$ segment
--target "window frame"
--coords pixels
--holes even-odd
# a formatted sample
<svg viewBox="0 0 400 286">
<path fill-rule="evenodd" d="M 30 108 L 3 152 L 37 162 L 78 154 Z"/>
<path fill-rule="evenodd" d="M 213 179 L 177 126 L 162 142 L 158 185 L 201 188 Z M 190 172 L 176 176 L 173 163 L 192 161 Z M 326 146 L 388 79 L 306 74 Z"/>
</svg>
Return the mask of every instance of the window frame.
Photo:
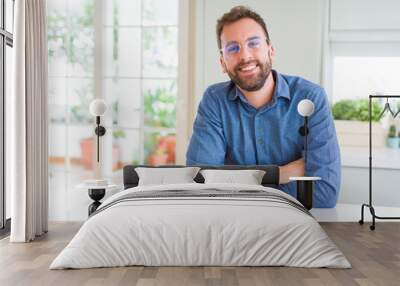
<svg viewBox="0 0 400 286">
<path fill-rule="evenodd" d="M 332 104 L 337 100 L 334 96 L 334 81 L 335 57 L 365 57 L 363 58 L 372 57 L 400 57 L 400 41 L 386 41 L 382 42 L 370 41 L 347 41 L 343 42 L 331 42 L 331 50 L 329 62 L 329 76 L 330 80 L 329 91 L 330 97 L 329 99 Z M 364 98 L 368 98 L 368 94 L 366 94 Z"/>
<path fill-rule="evenodd" d="M 334 30 L 330 27 L 328 31 L 328 48 L 326 52 L 327 65 L 324 70 L 326 81 L 324 86 L 329 95 L 328 99 L 332 104 L 334 100 L 333 90 L 334 82 L 334 57 L 339 56 L 390 57 L 400 57 L 400 29 L 384 30 L 374 29 L 352 30 Z M 363 168 L 368 167 L 362 158 L 364 158 L 366 147 L 354 148 L 347 146 L 340 146 L 342 155 L 342 167 L 357 168 Z M 382 169 L 387 169 L 400 170 L 399 167 L 384 161 L 386 157 L 381 156 L 379 165 L 375 164 L 373 168 Z M 364 98 L 368 98 L 367 94 Z"/>
<path fill-rule="evenodd" d="M 1 65 L 0 86 L 1 97 L 0 104 L 0 116 L 1 120 L 0 129 L 0 194 L 0 236 L 6 235 L 10 230 L 10 217 L 8 220 L 6 217 L 6 199 L 5 176 L 5 136 L 6 120 L 5 115 L 6 93 L 6 63 L 7 57 L 6 50 L 7 46 L 13 48 L 13 34 L 6 30 L 6 17 L 10 15 L 6 15 L 6 0 L 1 0 L 1 10 L 0 33 L 0 55 L 2 66 Z M 13 7 L 12 11 L 14 12 L 15 0 L 11 0 Z M 11 15 L 12 18 L 15 15 Z"/>
<path fill-rule="evenodd" d="M 324 86 L 328 94 L 328 98 L 330 102 L 333 102 L 333 80 L 334 58 L 337 56 L 372 56 L 376 57 L 393 56 L 400 57 L 400 29 L 386 30 L 378 30 L 374 29 L 368 30 L 335 30 L 330 27 L 328 29 L 328 43 L 326 52 L 326 67 L 323 72 L 326 80 Z"/>
</svg>

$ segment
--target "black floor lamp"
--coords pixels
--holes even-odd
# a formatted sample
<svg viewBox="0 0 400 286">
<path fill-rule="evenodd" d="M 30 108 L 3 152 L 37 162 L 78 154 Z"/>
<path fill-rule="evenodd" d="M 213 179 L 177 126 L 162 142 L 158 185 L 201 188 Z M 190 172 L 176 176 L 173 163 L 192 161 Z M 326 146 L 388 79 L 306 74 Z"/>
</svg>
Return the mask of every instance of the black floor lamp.
<svg viewBox="0 0 400 286">
<path fill-rule="evenodd" d="M 89 109 L 91 114 L 96 117 L 96 124 L 95 133 L 97 136 L 97 162 L 99 162 L 99 152 L 100 146 L 99 137 L 105 135 L 106 131 L 104 127 L 100 125 L 100 117 L 104 115 L 107 109 L 107 106 L 104 100 L 100 99 L 94 99 L 90 104 Z"/>
<path fill-rule="evenodd" d="M 100 146 L 99 137 L 105 135 L 106 131 L 104 127 L 100 125 L 100 117 L 104 115 L 107 109 L 107 106 L 104 100 L 100 99 L 95 99 L 90 103 L 89 110 L 92 115 L 96 117 L 96 124 L 95 133 L 97 136 L 97 162 L 99 162 L 99 154 Z M 100 183 L 100 186 L 94 184 L 88 188 L 88 193 L 90 198 L 95 201 L 89 206 L 88 211 L 89 217 L 101 204 L 100 200 L 105 196 L 106 188 L 108 186 L 102 186 L 104 180 L 94 180 L 94 183 Z"/>
<path fill-rule="evenodd" d="M 321 179 L 320 177 L 303 176 L 301 177 L 290 177 L 289 180 L 292 181 L 296 181 L 297 185 L 297 198 L 309 211 L 313 206 L 313 189 L 314 181 L 317 181 Z M 304 157 L 305 167 L 307 164 L 308 142 L 308 132 L 309 134 L 308 123 L 309 118 L 314 112 L 314 105 L 312 101 L 307 99 L 302 99 L 298 104 L 297 108 L 298 112 L 304 119 L 304 125 L 299 128 L 299 133 L 305 138 L 304 143 Z"/>
</svg>

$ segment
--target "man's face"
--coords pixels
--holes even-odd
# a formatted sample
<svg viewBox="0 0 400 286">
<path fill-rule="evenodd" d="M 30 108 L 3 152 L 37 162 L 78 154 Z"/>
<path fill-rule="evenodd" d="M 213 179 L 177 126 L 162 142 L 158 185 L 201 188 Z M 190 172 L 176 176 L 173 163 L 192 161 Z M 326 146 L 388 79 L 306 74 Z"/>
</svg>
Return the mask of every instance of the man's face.
<svg viewBox="0 0 400 286">
<path fill-rule="evenodd" d="M 245 18 L 231 24 L 224 26 L 221 36 L 222 53 L 220 61 L 223 71 L 227 73 L 233 82 L 242 89 L 248 91 L 256 91 L 262 88 L 271 72 L 272 66 L 272 59 L 274 55 L 274 50 L 272 46 L 267 44 L 265 34 L 261 26 L 255 21 L 249 18 Z"/>
</svg>

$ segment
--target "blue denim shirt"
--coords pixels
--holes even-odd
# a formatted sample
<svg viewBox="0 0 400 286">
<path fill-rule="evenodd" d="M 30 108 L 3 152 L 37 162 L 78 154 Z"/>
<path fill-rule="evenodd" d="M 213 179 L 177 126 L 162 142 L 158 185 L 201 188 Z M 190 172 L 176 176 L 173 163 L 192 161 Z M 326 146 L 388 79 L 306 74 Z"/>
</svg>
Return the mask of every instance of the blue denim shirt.
<svg viewBox="0 0 400 286">
<path fill-rule="evenodd" d="M 197 115 L 194 123 L 193 132 L 187 152 L 187 165 L 221 165 L 225 164 L 254 165 L 273 164 L 281 166 L 296 160 L 302 157 L 304 146 L 304 138 L 299 134 L 299 129 L 304 123 L 304 119 L 298 114 L 297 105 L 303 99 L 310 99 L 315 104 L 315 110 L 309 119 L 308 152 L 305 172 L 306 176 L 320 176 L 321 180 L 314 183 L 314 207 L 335 207 L 339 193 L 341 172 L 340 154 L 333 120 L 328 100 L 323 88 L 302 78 L 280 74 L 272 70 L 275 81 L 275 88 L 272 100 L 266 105 L 258 109 L 250 105 L 244 96 L 232 81 L 215 84 L 207 88 L 199 105 Z M 296 193 L 296 182 L 279 185 L 281 190 L 295 197 Z"/>
</svg>

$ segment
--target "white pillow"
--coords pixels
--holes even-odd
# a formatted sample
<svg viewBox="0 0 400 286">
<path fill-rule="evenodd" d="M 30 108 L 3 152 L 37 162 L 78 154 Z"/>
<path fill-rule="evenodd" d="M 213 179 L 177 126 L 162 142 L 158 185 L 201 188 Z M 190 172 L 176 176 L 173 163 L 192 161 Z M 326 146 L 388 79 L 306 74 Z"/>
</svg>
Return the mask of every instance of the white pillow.
<svg viewBox="0 0 400 286">
<path fill-rule="evenodd" d="M 244 184 L 257 185 L 261 185 L 263 177 L 266 172 L 262 170 L 223 170 L 208 169 L 200 171 L 200 172 L 204 178 L 206 183 L 233 183 Z"/>
<path fill-rule="evenodd" d="M 200 169 L 199 167 L 191 167 L 173 168 L 163 167 L 159 168 L 155 168 L 137 167 L 135 170 L 139 177 L 138 186 L 153 185 L 178 184 L 189 183 L 195 183 L 193 179 L 195 178 Z"/>
</svg>

